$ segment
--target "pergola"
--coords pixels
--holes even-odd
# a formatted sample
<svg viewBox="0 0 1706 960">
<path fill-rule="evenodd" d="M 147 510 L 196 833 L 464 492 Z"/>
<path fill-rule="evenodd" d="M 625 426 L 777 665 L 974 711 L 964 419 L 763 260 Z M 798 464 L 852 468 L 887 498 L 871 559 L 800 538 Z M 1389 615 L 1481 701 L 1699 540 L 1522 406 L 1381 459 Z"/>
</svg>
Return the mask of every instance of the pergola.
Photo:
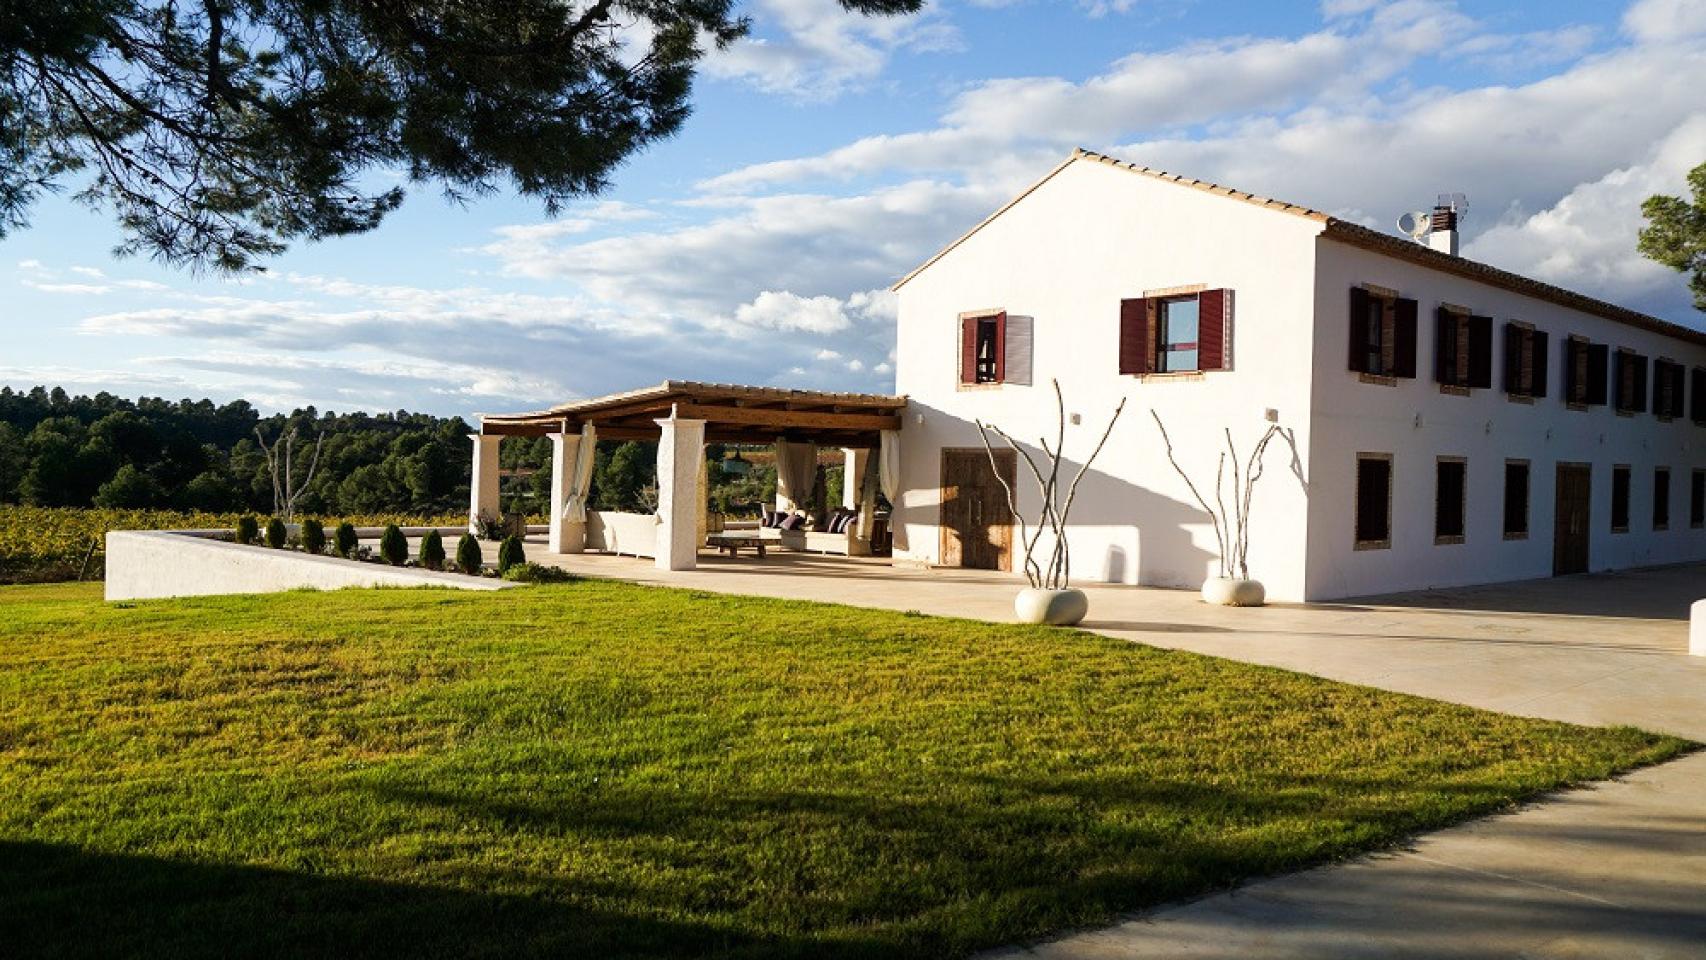
<svg viewBox="0 0 1706 960">
<path fill-rule="evenodd" d="M 779 464 L 778 507 L 794 510 L 804 498 L 797 472 L 787 469 L 788 462 L 807 457 L 815 464 L 817 447 L 840 447 L 846 452 L 847 505 L 859 509 L 858 534 L 868 544 L 877 487 L 894 474 L 905 397 L 732 385 L 670 380 L 652 387 L 567 403 L 539 412 L 481 415 L 475 443 L 470 505 L 470 529 L 481 516 L 498 516 L 499 444 L 504 436 L 551 437 L 553 445 L 549 538 L 551 552 L 570 553 L 586 550 L 587 499 L 594 447 L 599 439 L 652 441 L 658 444 L 657 566 L 667 569 L 692 569 L 705 536 L 705 443 L 776 444 Z"/>
</svg>

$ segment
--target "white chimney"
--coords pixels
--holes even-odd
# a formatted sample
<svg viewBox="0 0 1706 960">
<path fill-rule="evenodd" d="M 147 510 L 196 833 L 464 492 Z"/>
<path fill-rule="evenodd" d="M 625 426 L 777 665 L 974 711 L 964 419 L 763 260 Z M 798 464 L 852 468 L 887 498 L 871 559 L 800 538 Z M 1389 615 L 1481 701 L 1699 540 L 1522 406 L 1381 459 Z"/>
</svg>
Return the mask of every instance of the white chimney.
<svg viewBox="0 0 1706 960">
<path fill-rule="evenodd" d="M 1442 204 L 1434 207 L 1431 218 L 1431 231 L 1427 236 L 1428 245 L 1435 250 L 1453 256 L 1459 255 L 1459 245 L 1458 212 L 1452 205 Z"/>
</svg>

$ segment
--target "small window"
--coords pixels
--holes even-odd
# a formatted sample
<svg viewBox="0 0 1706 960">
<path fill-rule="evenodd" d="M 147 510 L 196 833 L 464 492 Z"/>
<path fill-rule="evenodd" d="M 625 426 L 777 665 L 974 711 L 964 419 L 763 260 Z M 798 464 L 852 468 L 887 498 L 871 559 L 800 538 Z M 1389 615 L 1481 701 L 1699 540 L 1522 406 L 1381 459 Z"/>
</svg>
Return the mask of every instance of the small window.
<svg viewBox="0 0 1706 960">
<path fill-rule="evenodd" d="M 1694 469 L 1691 474 L 1690 497 L 1690 527 L 1696 529 L 1706 528 L 1706 470 Z"/>
<path fill-rule="evenodd" d="M 1535 399 L 1547 395 L 1548 334 L 1520 321 L 1510 321 L 1505 326 L 1505 390 L 1512 397 Z"/>
<path fill-rule="evenodd" d="M 1612 474 L 1612 490 L 1611 523 L 1612 532 L 1627 532 L 1629 528 L 1630 480 L 1630 467 L 1626 465 L 1615 465 Z"/>
<path fill-rule="evenodd" d="M 1351 289 L 1349 369 L 1353 372 L 1380 378 L 1414 378 L 1416 374 L 1417 305 L 1415 300 L 1398 297 L 1393 292 L 1358 286 Z"/>
<path fill-rule="evenodd" d="M 1159 304 L 1157 322 L 1157 354 L 1154 368 L 1159 372 L 1195 371 L 1199 369 L 1199 302 L 1197 296 L 1163 299 Z"/>
<path fill-rule="evenodd" d="M 1503 534 L 1506 539 L 1526 539 L 1529 531 L 1529 501 L 1530 463 L 1525 460 L 1507 460 L 1505 465 L 1503 516 Z"/>
<path fill-rule="evenodd" d="M 1488 317 L 1473 315 L 1457 307 L 1441 306 L 1437 313 L 1435 356 L 1435 381 L 1444 386 L 1465 389 L 1490 387 L 1492 364 L 1492 320 Z"/>
<path fill-rule="evenodd" d="M 1614 376 L 1614 393 L 1617 411 L 1623 413 L 1634 413 L 1645 412 L 1647 408 L 1648 360 L 1646 356 L 1627 350 L 1618 350 L 1615 355 Z"/>
<path fill-rule="evenodd" d="M 1660 531 L 1668 529 L 1670 506 L 1670 470 L 1665 467 L 1657 467 L 1654 472 L 1653 495 L 1653 530 Z"/>
<path fill-rule="evenodd" d="M 1660 357 L 1652 363 L 1652 412 L 1661 419 L 1674 420 L 1684 416 L 1684 403 L 1686 388 L 1686 370 L 1683 365 Z"/>
<path fill-rule="evenodd" d="M 1358 454 L 1356 465 L 1355 543 L 1356 549 L 1381 549 L 1390 547 L 1392 457 L 1388 454 Z"/>
<path fill-rule="evenodd" d="M 1607 366 L 1609 351 L 1608 345 L 1592 343 L 1583 338 L 1572 336 L 1564 340 L 1564 394 L 1567 405 L 1577 408 L 1605 404 L 1607 400 Z"/>
<path fill-rule="evenodd" d="M 1465 531 L 1466 461 L 1460 457 L 1440 457 L 1436 465 L 1435 544 L 1459 544 L 1464 542 Z"/>
</svg>

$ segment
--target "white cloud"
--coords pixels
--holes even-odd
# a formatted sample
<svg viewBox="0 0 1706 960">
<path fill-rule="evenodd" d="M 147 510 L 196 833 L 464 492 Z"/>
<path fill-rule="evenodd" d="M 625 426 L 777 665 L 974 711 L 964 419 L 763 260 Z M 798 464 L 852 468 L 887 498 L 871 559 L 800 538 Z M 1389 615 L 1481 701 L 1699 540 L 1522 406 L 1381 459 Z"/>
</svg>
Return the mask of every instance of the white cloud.
<svg viewBox="0 0 1706 960">
<path fill-rule="evenodd" d="M 1658 311 L 1684 316 L 1690 301 L 1683 275 L 1641 256 L 1636 248 L 1638 233 L 1644 221 L 1639 208 L 1644 199 L 1657 193 L 1686 194 L 1686 173 L 1706 155 L 1706 111 L 1689 119 L 1654 147 L 1641 162 L 1612 171 L 1601 178 L 1577 186 L 1550 207 L 1527 216 L 1514 217 L 1485 231 L 1464 249 L 1466 255 L 1565 286 L 1586 288 L 1609 299 L 1658 305 Z"/>
<path fill-rule="evenodd" d="M 1630 35 L 1640 40 L 1652 42 L 1667 42 L 1692 38 L 1706 33 L 1706 4 L 1698 0 L 1640 0 L 1628 8 L 1623 19 L 1623 29 Z"/>
<path fill-rule="evenodd" d="M 941 20 L 937 10 L 928 8 L 921 14 L 898 17 L 864 16 L 847 12 L 836 0 L 756 0 L 756 32 L 722 50 L 711 50 L 704 61 L 704 72 L 709 76 L 747 81 L 762 90 L 808 100 L 828 99 L 879 77 L 895 50 L 925 52 L 953 48 L 958 42 L 958 32 Z"/>
</svg>

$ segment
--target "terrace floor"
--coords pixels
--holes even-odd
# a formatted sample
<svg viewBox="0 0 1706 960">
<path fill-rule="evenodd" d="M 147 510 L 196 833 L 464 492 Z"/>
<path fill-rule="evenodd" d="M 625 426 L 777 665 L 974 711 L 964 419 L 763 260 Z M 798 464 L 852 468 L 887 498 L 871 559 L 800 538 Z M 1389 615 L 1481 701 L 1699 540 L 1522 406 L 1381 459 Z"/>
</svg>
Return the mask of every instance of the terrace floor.
<svg viewBox="0 0 1706 960">
<path fill-rule="evenodd" d="M 1259 956 L 1268 957 L 1706 956 L 1706 752 L 1513 812 L 1419 838 L 1409 850 L 1286 876 L 1001 955 L 1063 958 Z M 1089 585 L 1091 617 L 1082 626 L 1100 633 L 1511 713 L 1589 724 L 1629 724 L 1706 741 L 1706 659 L 1686 657 L 1688 604 L 1706 593 L 1706 564 L 1370 598 L 1364 601 L 1237 610 L 1205 606 L 1189 591 Z M 586 575 L 714 591 L 822 601 L 991 620 L 1008 620 L 1017 581 L 1005 575 L 891 566 L 886 561 L 772 552 L 767 558 L 703 556 L 697 571 L 659 572 L 650 561 L 600 555 L 551 555 L 530 541 L 529 558 Z"/>
</svg>

